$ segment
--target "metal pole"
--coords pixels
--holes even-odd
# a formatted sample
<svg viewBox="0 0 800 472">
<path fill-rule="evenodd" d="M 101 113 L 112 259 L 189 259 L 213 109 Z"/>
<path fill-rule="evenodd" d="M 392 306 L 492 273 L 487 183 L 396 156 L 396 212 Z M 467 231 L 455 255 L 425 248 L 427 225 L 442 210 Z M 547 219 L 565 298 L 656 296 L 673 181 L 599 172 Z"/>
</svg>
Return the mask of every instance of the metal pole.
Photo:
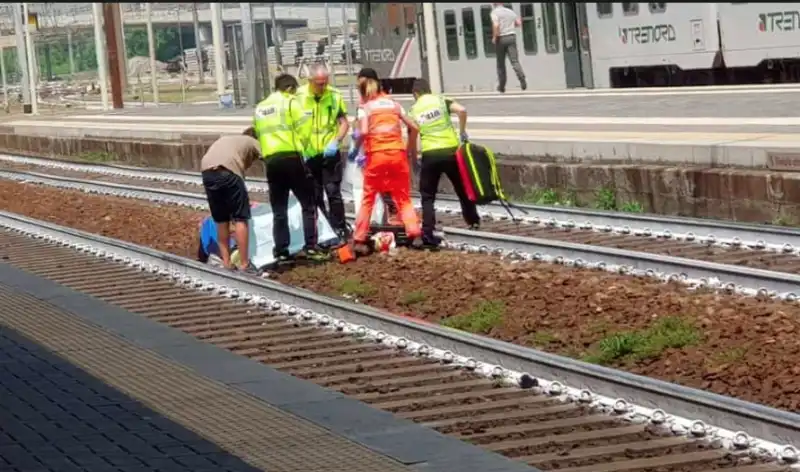
<svg viewBox="0 0 800 472">
<path fill-rule="evenodd" d="M 121 90 L 125 90 L 129 86 L 128 75 L 127 50 L 124 32 L 124 18 L 122 14 L 122 3 L 113 3 L 111 9 L 113 14 L 115 41 L 117 53 L 119 72 L 119 79 Z M 135 93 L 133 86 L 130 92 Z"/>
<path fill-rule="evenodd" d="M 108 110 L 109 106 L 108 87 L 107 83 L 108 79 L 108 66 L 105 43 L 103 35 L 103 3 L 92 3 L 94 23 L 94 30 L 96 53 L 98 68 L 98 76 L 103 110 Z"/>
<path fill-rule="evenodd" d="M 217 86 L 217 92 L 218 96 L 222 96 L 225 92 L 226 85 L 225 68 L 224 62 L 226 57 L 224 52 L 223 37 L 223 27 L 221 3 L 211 3 L 211 18 L 212 38 L 215 63 L 215 78 Z"/>
<path fill-rule="evenodd" d="M 264 63 L 262 68 L 263 72 L 262 83 L 262 97 L 266 97 L 270 92 L 271 88 L 269 83 L 270 81 L 269 58 L 268 53 L 268 42 L 267 23 L 262 21 L 262 29 L 264 41 L 264 50 L 263 61 Z M 276 62 L 276 66 L 280 67 L 280 64 Z M 275 50 L 277 51 L 277 47 Z"/>
<path fill-rule="evenodd" d="M 68 50 L 70 73 L 72 77 L 75 73 L 74 53 L 73 48 L 73 41 L 71 29 L 67 31 Z"/>
<path fill-rule="evenodd" d="M 199 17 L 197 3 L 193 3 L 192 15 L 195 44 L 195 48 L 198 64 L 198 84 L 204 84 L 204 72 L 203 53 L 203 49 L 201 46 L 199 26 Z"/>
<path fill-rule="evenodd" d="M 115 4 L 102 3 L 105 35 L 107 50 L 107 55 L 109 76 L 111 84 L 111 94 L 112 104 L 114 109 L 121 109 L 124 107 L 123 96 L 124 92 L 117 39 L 117 28 L 115 14 L 114 15 Z"/>
<path fill-rule="evenodd" d="M 25 38 L 24 38 L 23 15 L 22 7 L 21 3 L 13 3 L 13 13 L 15 29 L 18 68 L 21 75 L 21 86 L 23 98 L 23 112 L 27 114 L 31 112 L 31 101 L 30 84 L 28 76 L 28 67 Z"/>
<path fill-rule="evenodd" d="M 271 28 L 276 65 L 278 66 L 279 70 L 283 70 L 282 55 L 280 50 L 281 42 L 278 34 L 276 17 L 275 10 L 275 4 L 271 2 L 270 7 Z M 266 29 L 266 23 L 265 26 Z"/>
<path fill-rule="evenodd" d="M 242 2 L 240 5 L 242 20 L 242 45 L 245 70 L 245 77 L 247 80 L 247 102 L 248 106 L 255 107 L 257 103 L 258 99 L 257 83 L 258 79 L 258 72 L 256 64 L 254 44 L 253 17 L 252 7 L 249 2 Z"/>
<path fill-rule="evenodd" d="M 23 13 L 25 20 L 25 25 L 24 27 L 28 61 L 28 76 L 30 84 L 31 102 L 31 113 L 35 115 L 38 114 L 38 92 L 37 75 L 35 69 L 35 49 L 32 36 L 30 31 L 30 27 L 28 23 L 29 13 L 28 3 L 23 3 Z"/>
<path fill-rule="evenodd" d="M 239 82 L 240 74 L 239 75 L 240 69 L 238 49 L 238 38 L 237 25 L 234 24 L 229 27 L 231 32 L 229 42 L 230 46 L 229 49 L 232 59 L 230 63 L 231 67 L 233 89 L 235 102 L 237 106 L 241 106 L 242 103 L 240 81 Z"/>
<path fill-rule="evenodd" d="M 352 48 L 350 38 L 349 24 L 348 24 L 346 7 L 345 3 L 341 3 L 342 27 L 342 33 L 344 41 L 343 48 L 345 55 L 346 67 L 349 86 L 350 106 L 353 107 L 355 103 L 354 99 L 355 95 L 353 79 L 355 74 L 354 73 L 352 61 Z"/>
<path fill-rule="evenodd" d="M 422 4 L 424 25 L 425 47 L 428 53 L 427 55 L 429 78 L 432 93 L 442 93 L 441 72 L 439 60 L 438 46 L 436 38 L 436 29 L 434 7 L 433 3 L 426 2 Z"/>
<path fill-rule="evenodd" d="M 2 85 L 4 100 L 4 105 L 8 106 L 9 101 L 8 100 L 7 75 L 5 63 L 4 54 L 5 48 L 0 47 L 0 73 L 2 76 Z"/>
<path fill-rule="evenodd" d="M 153 102 L 157 105 L 159 104 L 159 94 L 157 70 L 157 63 L 155 53 L 155 42 L 152 19 L 152 10 L 150 2 L 145 4 L 146 12 L 146 25 L 148 41 L 148 51 L 150 63 L 151 75 L 151 85 L 153 98 Z"/>
<path fill-rule="evenodd" d="M 327 32 L 328 41 L 328 45 L 326 49 L 328 52 L 328 56 L 330 56 L 330 52 L 332 49 L 333 42 L 333 38 L 331 28 L 329 8 L 328 3 L 324 3 L 325 13 L 325 20 Z M 331 82 L 334 87 L 336 86 L 336 77 L 335 70 L 330 70 L 330 78 Z M 330 59 L 330 69 L 333 69 L 333 63 Z M 325 56 L 323 52 L 323 61 L 325 60 Z"/>
<path fill-rule="evenodd" d="M 181 92 L 181 102 L 184 103 L 186 102 L 186 92 L 185 88 L 186 82 L 186 67 L 185 54 L 182 36 L 182 24 L 180 18 L 180 7 L 178 7 L 177 10 L 178 19 L 177 17 L 178 38 L 180 53 L 180 70 Z"/>
</svg>

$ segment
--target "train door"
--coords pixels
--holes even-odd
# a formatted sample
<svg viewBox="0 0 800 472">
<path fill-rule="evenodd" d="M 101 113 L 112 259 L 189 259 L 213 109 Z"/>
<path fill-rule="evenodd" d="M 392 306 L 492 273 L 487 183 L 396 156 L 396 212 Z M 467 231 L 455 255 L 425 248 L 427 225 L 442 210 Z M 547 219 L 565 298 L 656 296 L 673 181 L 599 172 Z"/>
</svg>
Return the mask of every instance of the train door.
<svg viewBox="0 0 800 472">
<path fill-rule="evenodd" d="M 579 41 L 579 31 L 577 7 L 577 3 L 560 3 L 560 10 L 563 50 L 564 67 L 566 84 L 568 88 L 584 87 L 584 83 L 582 57 Z"/>
<path fill-rule="evenodd" d="M 579 43 L 583 84 L 587 88 L 594 88 L 590 40 L 586 3 L 577 3 L 577 23 L 579 35 Z"/>
</svg>

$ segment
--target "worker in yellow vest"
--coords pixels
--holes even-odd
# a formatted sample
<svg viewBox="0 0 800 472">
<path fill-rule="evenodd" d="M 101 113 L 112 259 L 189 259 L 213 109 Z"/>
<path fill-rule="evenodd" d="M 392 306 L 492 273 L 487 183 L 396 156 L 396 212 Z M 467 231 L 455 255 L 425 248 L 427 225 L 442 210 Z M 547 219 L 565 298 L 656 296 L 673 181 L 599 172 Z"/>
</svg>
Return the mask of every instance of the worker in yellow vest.
<svg viewBox="0 0 800 472">
<path fill-rule="evenodd" d="M 314 181 L 317 204 L 324 212 L 334 230 L 342 237 L 347 237 L 347 224 L 345 218 L 345 209 L 341 191 L 341 184 L 343 176 L 343 161 L 340 147 L 349 129 L 346 104 L 340 91 L 329 84 L 329 72 L 325 64 L 315 64 L 310 67 L 309 82 L 298 90 L 297 95 L 298 102 L 302 107 L 309 119 L 304 124 L 309 140 L 307 151 L 307 165 Z M 325 207 L 324 200 L 326 194 L 329 208 Z"/>
<path fill-rule="evenodd" d="M 288 207 L 290 190 L 295 195 L 302 209 L 305 245 L 300 255 L 313 259 L 322 259 L 326 257 L 317 247 L 318 240 L 316 216 L 317 212 L 314 185 L 304 162 L 307 146 L 308 136 L 303 134 L 305 122 L 309 119 L 295 96 L 298 85 L 297 80 L 290 74 L 281 74 L 275 80 L 275 91 L 256 106 L 254 120 L 254 128 L 259 140 L 263 158 L 265 162 L 266 176 L 269 187 L 269 197 L 273 215 L 274 255 L 278 263 L 289 260 L 290 234 L 288 220 Z"/>
<path fill-rule="evenodd" d="M 436 222 L 434 205 L 441 175 L 445 174 L 451 182 L 459 199 L 464 220 L 472 230 L 479 229 L 480 219 L 475 204 L 468 199 L 464 190 L 456 159 L 456 153 L 461 143 L 466 142 L 468 138 L 466 131 L 467 111 L 463 106 L 441 95 L 433 94 L 428 82 L 423 79 L 417 79 L 411 87 L 415 102 L 408 115 L 418 124 L 422 156 L 421 161 L 419 188 L 421 197 L 423 242 L 427 245 L 437 245 L 441 242 L 433 235 Z M 459 131 L 453 126 L 451 114 L 458 115 Z"/>
</svg>

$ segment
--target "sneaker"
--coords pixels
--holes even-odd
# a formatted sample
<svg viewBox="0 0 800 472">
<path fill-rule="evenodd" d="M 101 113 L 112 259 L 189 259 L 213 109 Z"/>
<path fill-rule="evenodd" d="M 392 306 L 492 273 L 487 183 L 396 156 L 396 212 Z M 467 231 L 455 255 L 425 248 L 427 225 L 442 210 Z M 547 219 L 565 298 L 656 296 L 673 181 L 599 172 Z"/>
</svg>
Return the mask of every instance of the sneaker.
<svg viewBox="0 0 800 472">
<path fill-rule="evenodd" d="M 474 223 L 469 225 L 468 229 L 472 231 L 480 231 L 480 223 Z"/>
<path fill-rule="evenodd" d="M 498 92 L 501 93 L 505 93 L 505 87 L 498 86 L 497 89 Z"/>
<path fill-rule="evenodd" d="M 248 275 L 259 275 L 259 272 L 257 268 L 250 262 L 246 267 L 242 268 L 238 268 L 238 271 Z"/>
<path fill-rule="evenodd" d="M 527 83 L 525 78 L 523 78 L 520 80 L 520 84 L 521 90 L 525 91 L 527 88 Z"/>
<path fill-rule="evenodd" d="M 430 235 L 423 235 L 422 240 L 423 244 L 426 246 L 433 247 L 437 247 L 441 244 L 442 240 L 442 239 L 432 234 Z"/>
<path fill-rule="evenodd" d="M 341 228 L 335 231 L 335 232 L 339 238 L 343 241 L 344 241 L 348 240 L 351 234 L 351 231 L 347 228 Z"/>
<path fill-rule="evenodd" d="M 422 249 L 424 246 L 423 238 L 421 237 L 417 237 L 412 240 L 410 247 L 413 249 Z"/>
<path fill-rule="evenodd" d="M 273 256 L 275 257 L 275 261 L 277 264 L 281 264 L 291 262 L 293 258 L 292 258 L 288 252 L 289 251 L 283 251 Z"/>
<path fill-rule="evenodd" d="M 317 247 L 305 247 L 297 256 L 312 261 L 326 261 L 330 259 L 330 254 L 323 251 Z"/>
</svg>

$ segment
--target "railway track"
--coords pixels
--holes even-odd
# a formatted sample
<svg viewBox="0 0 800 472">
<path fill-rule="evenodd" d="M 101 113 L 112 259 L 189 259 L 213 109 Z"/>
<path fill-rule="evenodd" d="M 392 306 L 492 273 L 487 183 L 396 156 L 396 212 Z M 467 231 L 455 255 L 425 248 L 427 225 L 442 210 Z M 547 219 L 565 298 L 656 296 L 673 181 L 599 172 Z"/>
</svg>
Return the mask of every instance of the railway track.
<svg viewBox="0 0 800 472">
<path fill-rule="evenodd" d="M 238 276 L 147 248 L 0 212 L 0 258 L 7 263 L 186 332 L 204 341 L 267 364 L 282 371 L 332 389 L 417 423 L 545 470 L 576 472 L 701 472 L 724 469 L 733 472 L 786 472 L 797 466 L 798 450 L 783 442 L 800 443 L 800 416 L 728 398 L 624 373 L 430 325 L 261 280 Z"/>
<path fill-rule="evenodd" d="M 560 241 L 672 256 L 795 274 L 800 274 L 800 230 L 707 220 L 595 211 L 582 209 L 520 205 L 528 214 L 516 213 L 514 222 L 500 205 L 484 206 L 482 232 L 504 235 Z M 0 155 L 0 165 L 8 170 L 33 171 L 45 168 L 65 177 L 107 181 L 117 183 L 150 186 L 170 190 L 197 192 L 201 185 L 200 177 L 193 173 L 178 171 L 173 172 L 124 166 L 89 164 L 18 156 Z M 437 220 L 442 226 L 454 229 L 466 229 L 456 202 L 452 197 L 439 196 Z M 257 179 L 248 179 L 248 185 L 254 200 L 266 201 L 267 182 Z M 354 214 L 355 210 L 350 198 L 347 211 Z"/>
<path fill-rule="evenodd" d="M 713 288 L 753 296 L 777 297 L 796 302 L 800 297 L 800 274 L 763 270 L 736 263 L 739 257 L 736 249 L 720 250 L 720 262 L 664 255 L 641 250 L 640 245 L 653 242 L 650 238 L 627 235 L 629 243 L 636 251 L 600 245 L 580 244 L 569 241 L 528 237 L 500 232 L 473 231 L 445 226 L 446 247 L 468 251 L 491 252 L 513 259 L 531 259 L 579 267 L 591 267 L 609 271 L 657 278 L 666 281 L 680 281 L 692 286 Z M 202 210 L 207 206 L 205 196 L 197 192 L 186 192 L 102 181 L 92 181 L 54 175 L 19 171 L 0 170 L 0 178 L 77 190 L 98 194 L 105 194 L 187 206 Z M 752 257 L 778 257 L 800 259 L 789 254 L 772 254 L 761 251 L 749 251 Z M 571 233 L 570 229 L 563 228 L 552 232 L 559 232 L 568 238 Z M 690 243 L 681 243 L 694 248 L 699 247 Z M 512 226 L 517 227 L 516 223 L 508 222 Z M 659 244 L 664 245 L 663 241 L 655 240 Z"/>
</svg>

